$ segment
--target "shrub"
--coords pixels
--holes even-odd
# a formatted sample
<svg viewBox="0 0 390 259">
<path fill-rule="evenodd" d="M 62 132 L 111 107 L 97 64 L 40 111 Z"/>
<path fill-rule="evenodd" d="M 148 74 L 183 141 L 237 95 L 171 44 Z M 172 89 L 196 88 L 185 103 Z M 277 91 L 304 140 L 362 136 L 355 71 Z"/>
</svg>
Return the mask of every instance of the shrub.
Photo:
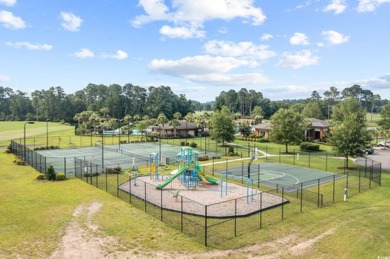
<svg viewBox="0 0 390 259">
<path fill-rule="evenodd" d="M 51 164 L 47 170 L 46 175 L 47 180 L 52 181 L 56 179 L 56 176 L 54 168 Z"/>
<path fill-rule="evenodd" d="M 231 152 L 234 156 L 234 147 L 230 146 L 229 145 L 228 153 L 230 156 Z"/>
<path fill-rule="evenodd" d="M 57 172 L 56 179 L 58 181 L 66 180 L 66 177 L 64 173 L 63 172 L 59 172 L 58 174 Z"/>
<path fill-rule="evenodd" d="M 320 149 L 320 145 L 315 143 L 307 142 L 302 142 L 300 145 L 300 150 L 303 151 L 319 151 Z"/>
<path fill-rule="evenodd" d="M 181 141 L 180 145 L 181 143 L 181 146 L 185 146 L 185 141 Z"/>
<path fill-rule="evenodd" d="M 36 178 L 36 180 L 45 180 L 46 179 L 44 174 L 39 174 Z"/>
<path fill-rule="evenodd" d="M 24 161 L 19 158 L 18 158 L 14 160 L 14 163 L 17 165 L 26 165 L 27 164 L 26 161 Z"/>
<path fill-rule="evenodd" d="M 117 167 L 115 168 L 107 168 L 106 171 L 107 174 L 120 174 L 121 172 L 121 167 Z"/>
<path fill-rule="evenodd" d="M 208 161 L 209 159 L 210 158 L 206 155 L 203 155 L 198 157 L 198 161 Z"/>
<path fill-rule="evenodd" d="M 197 143 L 193 142 L 189 145 L 193 148 L 196 148 L 197 147 Z"/>
</svg>

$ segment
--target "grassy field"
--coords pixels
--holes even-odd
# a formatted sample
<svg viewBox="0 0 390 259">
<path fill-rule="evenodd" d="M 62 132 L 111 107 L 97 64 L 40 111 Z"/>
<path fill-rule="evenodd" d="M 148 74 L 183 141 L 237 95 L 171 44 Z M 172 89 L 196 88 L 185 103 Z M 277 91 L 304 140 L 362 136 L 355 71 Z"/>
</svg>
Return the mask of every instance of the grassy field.
<svg viewBox="0 0 390 259">
<path fill-rule="evenodd" d="M 384 173 L 382 179 L 382 187 L 362 193 L 351 198 L 346 202 L 338 203 L 319 209 L 310 210 L 276 223 L 266 225 L 263 229 L 238 236 L 212 248 L 206 248 L 143 212 L 103 191 L 77 179 L 73 179 L 61 182 L 39 182 L 34 179 L 38 174 L 35 170 L 27 166 L 18 166 L 13 163 L 14 155 L 5 154 L 0 148 L 0 187 L 0 258 L 47 258 L 58 246 L 65 229 L 76 207 L 81 204 L 102 203 L 103 207 L 96 215 L 94 221 L 107 235 L 117 238 L 126 249 L 138 249 L 139 254 L 148 257 L 156 257 L 155 252 L 173 253 L 177 251 L 188 257 L 201 258 L 217 257 L 222 258 L 242 258 L 252 256 L 271 255 L 282 252 L 279 257 L 314 258 L 376 258 L 380 256 L 390 256 L 390 177 L 390 173 Z M 23 123 L 8 125 L 4 123 L 0 129 L 7 133 L 2 135 L 1 145 L 7 145 L 10 138 L 23 136 Z M 288 248 L 294 245 L 313 240 L 320 235 L 331 230 L 333 234 L 323 237 L 320 242 L 313 243 L 304 254 L 293 254 Z M 27 125 L 29 136 L 45 136 L 46 123 L 31 125 Z M 73 127 L 51 124 L 48 126 L 54 130 L 56 126 L 65 128 L 56 130 L 56 134 L 67 136 L 73 132 Z M 270 244 L 270 240 L 276 240 L 293 235 L 292 241 Z M 4 137 L 8 134 L 8 140 Z"/>
</svg>

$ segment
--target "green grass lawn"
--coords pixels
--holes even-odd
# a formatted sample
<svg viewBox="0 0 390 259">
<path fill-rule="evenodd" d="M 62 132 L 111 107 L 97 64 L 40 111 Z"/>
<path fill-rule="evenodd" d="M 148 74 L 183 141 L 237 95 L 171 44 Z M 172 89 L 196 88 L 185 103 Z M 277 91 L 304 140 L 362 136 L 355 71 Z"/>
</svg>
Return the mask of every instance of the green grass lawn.
<svg viewBox="0 0 390 259">
<path fill-rule="evenodd" d="M 297 208 L 292 205 L 286 208 L 286 219 L 273 221 L 273 213 L 278 216 L 279 212 L 269 211 L 262 229 L 240 233 L 237 238 L 229 239 L 211 248 L 206 248 L 174 229 L 136 208 L 106 192 L 77 179 L 73 179 L 61 182 L 39 182 L 35 180 L 38 173 L 29 166 L 18 166 L 13 163 L 14 155 L 5 154 L 0 148 L 0 258 L 13 258 L 17 257 L 40 258 L 49 256 L 58 246 L 61 235 L 72 217 L 72 213 L 78 205 L 99 202 L 104 205 L 96 215 L 94 223 L 99 225 L 106 234 L 115 237 L 126 247 L 138 247 L 144 251 L 178 251 L 198 257 L 208 257 L 203 254 L 206 250 L 225 249 L 238 249 L 247 245 L 261 244 L 293 234 L 295 237 L 294 242 L 301 242 L 315 237 L 331 229 L 333 233 L 314 244 L 307 254 L 296 257 L 303 258 L 376 258 L 380 256 L 389 256 L 390 238 L 390 172 L 384 173 L 382 177 L 382 186 L 352 197 L 346 202 L 340 202 L 318 209 L 306 210 L 302 213 L 295 213 Z M 23 122 L 8 126 L 4 123 L 1 131 L 10 133 L 18 130 L 12 137 L 23 135 Z M 30 136 L 45 136 L 46 124 L 27 125 Z M 253 217 L 238 220 L 241 225 L 250 227 L 257 218 Z M 56 131 L 57 135 L 69 136 L 75 128 L 71 127 Z M 250 255 L 257 256 L 267 254 L 267 250 L 250 251 Z M 313 167 L 321 167 L 321 163 L 313 159 Z M 9 138 L 0 143 L 9 143 Z M 283 246 L 276 248 L 283 251 Z M 55 125 L 48 125 L 54 129 Z M 59 123 L 57 127 L 64 127 Z M 33 127 L 38 127 L 35 132 Z M 228 252 L 225 257 L 229 257 Z"/>
</svg>

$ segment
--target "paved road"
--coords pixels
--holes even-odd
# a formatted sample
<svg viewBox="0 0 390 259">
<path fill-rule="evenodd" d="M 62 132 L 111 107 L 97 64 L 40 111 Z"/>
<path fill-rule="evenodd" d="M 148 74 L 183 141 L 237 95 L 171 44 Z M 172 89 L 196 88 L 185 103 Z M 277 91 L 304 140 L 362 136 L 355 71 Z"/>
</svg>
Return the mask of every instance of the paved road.
<svg viewBox="0 0 390 259">
<path fill-rule="evenodd" d="M 369 155 L 365 156 L 375 161 L 382 163 L 382 171 L 390 173 L 390 149 L 378 148 L 376 146 L 374 153 L 374 154 Z"/>
</svg>

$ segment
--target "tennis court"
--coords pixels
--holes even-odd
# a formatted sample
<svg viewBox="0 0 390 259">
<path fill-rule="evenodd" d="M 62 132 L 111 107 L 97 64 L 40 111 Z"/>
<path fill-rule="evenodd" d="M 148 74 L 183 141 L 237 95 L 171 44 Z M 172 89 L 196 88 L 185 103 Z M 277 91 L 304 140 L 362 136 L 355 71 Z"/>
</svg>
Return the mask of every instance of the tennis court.
<svg viewBox="0 0 390 259">
<path fill-rule="evenodd" d="M 141 143 L 134 143 L 111 145 L 105 145 L 103 146 L 98 142 L 95 147 L 76 148 L 68 149 L 56 149 L 35 151 L 46 158 L 46 163 L 54 166 L 55 170 L 65 170 L 62 168 L 74 168 L 74 157 L 101 166 L 104 159 L 104 167 L 115 167 L 119 166 L 123 168 L 130 168 L 134 163 L 138 165 L 146 165 L 151 162 L 149 160 L 150 153 L 157 153 L 161 156 L 160 160 L 162 164 L 175 162 L 177 155 L 180 151 L 180 147 L 178 146 L 155 142 L 145 142 Z M 197 153 L 201 154 L 205 151 L 194 149 Z M 214 155 L 216 154 L 208 152 L 209 155 Z"/>
<path fill-rule="evenodd" d="M 264 185 L 273 188 L 280 186 L 286 187 L 302 185 L 302 188 L 309 188 L 318 184 L 318 180 L 322 183 L 346 177 L 344 174 L 335 174 L 330 172 L 314 169 L 301 167 L 278 163 L 262 162 L 264 163 L 255 163 L 250 166 L 250 168 L 238 167 L 229 167 L 226 171 L 226 169 L 214 172 L 222 175 L 226 173 L 234 175 L 248 177 L 252 178 L 254 183 L 258 183 L 260 185 Z M 250 175 L 247 174 L 249 170 Z"/>
</svg>

